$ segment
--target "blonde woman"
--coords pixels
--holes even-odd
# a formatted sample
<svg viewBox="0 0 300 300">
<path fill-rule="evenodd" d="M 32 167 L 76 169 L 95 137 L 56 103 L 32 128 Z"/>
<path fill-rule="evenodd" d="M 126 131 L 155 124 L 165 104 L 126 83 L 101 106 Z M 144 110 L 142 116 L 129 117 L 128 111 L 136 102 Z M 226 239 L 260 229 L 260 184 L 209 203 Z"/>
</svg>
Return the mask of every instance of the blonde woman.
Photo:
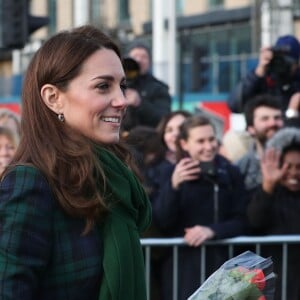
<svg viewBox="0 0 300 300">
<path fill-rule="evenodd" d="M 9 109 L 4 108 L 0 108 L 0 126 L 9 128 L 13 131 L 19 136 L 20 134 L 21 129 L 20 122 L 20 116 L 11 110 Z"/>
<path fill-rule="evenodd" d="M 14 132 L 8 128 L 4 127 L 0 127 L 0 175 L 1 175 L 12 159 L 16 151 L 18 142 L 18 139 Z"/>
</svg>

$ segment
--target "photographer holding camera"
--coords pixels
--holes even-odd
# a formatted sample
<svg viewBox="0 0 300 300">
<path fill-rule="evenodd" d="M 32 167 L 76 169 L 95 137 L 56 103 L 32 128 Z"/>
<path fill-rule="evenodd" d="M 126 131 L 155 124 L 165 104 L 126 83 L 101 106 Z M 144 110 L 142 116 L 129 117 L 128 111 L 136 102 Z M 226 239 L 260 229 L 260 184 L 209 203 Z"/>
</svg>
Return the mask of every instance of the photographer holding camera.
<svg viewBox="0 0 300 300">
<path fill-rule="evenodd" d="M 299 63 L 300 51 L 300 45 L 298 40 L 292 35 L 286 35 L 278 38 L 278 39 L 274 47 L 263 47 L 260 52 L 258 64 L 254 70 L 249 72 L 245 78 L 241 80 L 237 86 L 230 95 L 228 101 L 229 106 L 232 112 L 239 113 L 243 112 L 245 104 L 256 95 L 267 93 L 279 97 L 281 101 L 282 110 L 285 114 L 287 118 L 298 118 L 300 110 L 300 67 Z"/>
<path fill-rule="evenodd" d="M 171 108 L 171 99 L 167 85 L 156 78 L 150 73 L 151 59 L 150 50 L 144 44 L 136 43 L 131 46 L 127 56 L 124 60 L 124 67 L 126 75 L 128 87 L 126 91 L 126 97 L 129 105 L 124 119 L 122 125 L 123 130 L 127 131 L 139 125 L 152 127 L 156 127 L 161 118 L 170 112 Z"/>
</svg>

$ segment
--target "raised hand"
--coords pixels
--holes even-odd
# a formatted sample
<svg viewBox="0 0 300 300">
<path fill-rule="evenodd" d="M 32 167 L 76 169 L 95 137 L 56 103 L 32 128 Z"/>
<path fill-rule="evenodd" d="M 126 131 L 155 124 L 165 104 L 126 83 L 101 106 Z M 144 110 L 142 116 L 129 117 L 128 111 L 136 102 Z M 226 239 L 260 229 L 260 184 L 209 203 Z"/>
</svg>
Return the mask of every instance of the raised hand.
<svg viewBox="0 0 300 300">
<path fill-rule="evenodd" d="M 261 161 L 262 183 L 263 190 L 268 193 L 272 193 L 276 185 L 281 179 L 286 171 L 288 166 L 286 165 L 280 166 L 280 158 L 281 152 L 273 148 L 271 148 L 266 150 L 262 157 Z"/>
<path fill-rule="evenodd" d="M 191 159 L 192 158 L 182 158 L 176 166 L 172 175 L 171 182 L 172 180 L 172 188 L 177 189 L 182 182 L 196 179 L 199 177 L 200 171 L 199 162 Z"/>
<path fill-rule="evenodd" d="M 263 47 L 260 51 L 259 60 L 258 64 L 255 70 L 255 74 L 259 77 L 263 77 L 266 75 L 268 66 L 273 57 L 273 53 L 269 47 Z"/>
</svg>

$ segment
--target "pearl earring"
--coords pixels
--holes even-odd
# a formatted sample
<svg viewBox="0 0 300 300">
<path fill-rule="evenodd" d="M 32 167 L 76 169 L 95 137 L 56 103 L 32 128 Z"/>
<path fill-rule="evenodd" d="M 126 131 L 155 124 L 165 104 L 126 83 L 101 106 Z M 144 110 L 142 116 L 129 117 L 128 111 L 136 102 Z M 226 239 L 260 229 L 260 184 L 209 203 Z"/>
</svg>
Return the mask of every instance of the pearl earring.
<svg viewBox="0 0 300 300">
<path fill-rule="evenodd" d="M 61 122 L 64 122 L 65 120 L 64 114 L 63 113 L 59 113 L 57 117 L 59 118 L 57 119 Z"/>
</svg>

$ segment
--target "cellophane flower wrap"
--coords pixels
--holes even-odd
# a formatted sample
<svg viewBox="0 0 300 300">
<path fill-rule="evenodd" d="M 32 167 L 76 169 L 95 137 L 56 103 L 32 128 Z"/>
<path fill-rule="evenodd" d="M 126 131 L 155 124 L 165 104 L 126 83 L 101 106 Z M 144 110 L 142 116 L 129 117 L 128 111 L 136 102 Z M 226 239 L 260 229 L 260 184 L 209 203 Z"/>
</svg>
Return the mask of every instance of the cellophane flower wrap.
<svg viewBox="0 0 300 300">
<path fill-rule="evenodd" d="M 271 258 L 264 258 L 250 251 L 247 251 L 227 261 L 203 283 L 200 287 L 188 300 L 271 300 L 274 298 L 275 286 L 275 275 L 273 271 L 273 263 Z"/>
</svg>

